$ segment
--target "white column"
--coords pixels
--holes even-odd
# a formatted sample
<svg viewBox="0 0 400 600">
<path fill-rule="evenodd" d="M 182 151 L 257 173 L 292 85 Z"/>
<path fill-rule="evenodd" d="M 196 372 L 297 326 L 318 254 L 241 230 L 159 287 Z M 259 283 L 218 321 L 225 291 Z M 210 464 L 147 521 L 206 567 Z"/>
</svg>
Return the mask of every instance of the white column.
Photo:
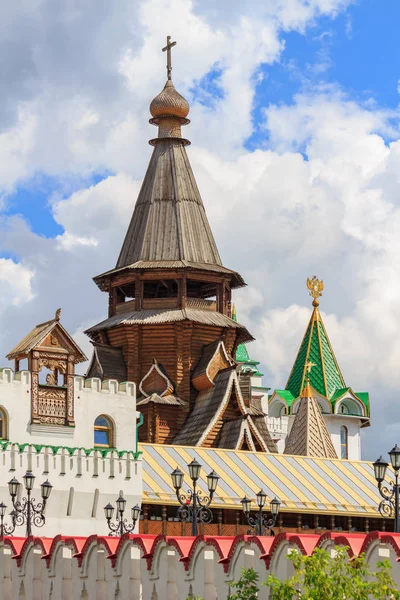
<svg viewBox="0 0 400 600">
<path fill-rule="evenodd" d="M 32 592 L 32 600 L 42 600 L 42 567 L 43 561 L 41 560 L 42 554 L 42 550 L 38 548 L 34 548 L 32 551 L 33 569 Z"/>
<path fill-rule="evenodd" d="M 12 553 L 10 547 L 4 545 L 0 550 L 0 591 L 0 597 L 4 600 L 12 600 L 11 564 L 11 557 Z"/>
<path fill-rule="evenodd" d="M 205 550 L 204 553 L 204 600 L 217 600 L 217 594 L 215 585 L 214 572 L 214 550 Z"/>
<path fill-rule="evenodd" d="M 61 596 L 61 600 L 72 600 L 72 552 L 70 548 L 64 547 L 62 549 L 62 579 Z"/>
<path fill-rule="evenodd" d="M 132 546 L 130 549 L 131 571 L 130 582 L 130 595 L 125 598 L 132 600 L 142 600 L 142 594 L 141 571 L 141 553 L 140 549 L 136 546 Z"/>
<path fill-rule="evenodd" d="M 167 600 L 180 600 L 178 597 L 178 591 L 176 579 L 176 552 L 173 550 L 167 550 L 168 571 L 167 592 L 166 596 Z"/>
<path fill-rule="evenodd" d="M 249 549 L 244 549 L 244 567 L 246 570 L 251 568 L 254 569 L 255 567 L 255 554 L 253 550 Z"/>
<path fill-rule="evenodd" d="M 97 569 L 96 592 L 96 600 L 106 600 L 106 591 L 105 570 L 105 562 L 106 558 L 104 550 L 97 550 Z"/>
</svg>

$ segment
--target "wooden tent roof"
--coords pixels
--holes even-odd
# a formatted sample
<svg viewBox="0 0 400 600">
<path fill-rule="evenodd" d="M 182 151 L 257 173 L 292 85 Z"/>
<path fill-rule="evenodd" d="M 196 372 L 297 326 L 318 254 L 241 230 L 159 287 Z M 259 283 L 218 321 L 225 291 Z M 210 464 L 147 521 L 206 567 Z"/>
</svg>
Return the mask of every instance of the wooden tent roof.
<svg viewBox="0 0 400 600">
<path fill-rule="evenodd" d="M 336 452 L 322 414 L 318 403 L 308 382 L 301 398 L 298 408 L 292 427 L 286 441 L 284 453 L 287 454 L 318 457 L 323 458 L 337 458 Z"/>
<path fill-rule="evenodd" d="M 224 268 L 210 227 L 200 193 L 187 155 L 185 147 L 189 142 L 181 137 L 181 126 L 189 123 L 188 119 L 177 116 L 175 108 L 178 95 L 185 103 L 185 111 L 190 109 L 187 102 L 178 94 L 171 83 L 164 88 L 162 95 L 166 113 L 153 118 L 150 122 L 159 126 L 158 137 L 151 141 L 154 149 L 115 268 L 94 278 L 100 288 L 102 279 L 124 268 L 144 268 L 152 268 L 156 265 L 162 268 L 188 267 L 198 269 L 208 268 L 214 271 L 231 274 L 232 278 L 231 284 L 234 288 L 245 284 L 239 274 Z"/>
<path fill-rule="evenodd" d="M 87 357 L 85 355 L 70 335 L 61 324 L 59 320 L 59 309 L 53 319 L 39 324 L 34 327 L 32 331 L 27 334 L 7 355 L 7 359 L 11 360 L 20 357 L 25 356 L 35 348 L 40 345 L 47 336 L 56 329 L 59 329 L 62 335 L 73 352 L 75 357 L 74 362 L 75 364 L 86 361 Z"/>
<path fill-rule="evenodd" d="M 139 260 L 150 261 L 158 261 L 185 260 L 197 263 L 208 263 L 222 265 L 220 257 L 208 222 L 204 207 L 184 146 L 180 141 L 167 139 L 156 144 L 153 153 L 117 263 L 116 268 L 127 266 Z"/>
</svg>

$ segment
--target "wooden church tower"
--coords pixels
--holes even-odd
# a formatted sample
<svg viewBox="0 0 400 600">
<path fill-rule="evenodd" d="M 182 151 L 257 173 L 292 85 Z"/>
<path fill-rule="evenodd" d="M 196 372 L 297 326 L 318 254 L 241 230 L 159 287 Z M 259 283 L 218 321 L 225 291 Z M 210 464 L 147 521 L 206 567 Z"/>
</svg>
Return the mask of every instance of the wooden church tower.
<svg viewBox="0 0 400 600">
<path fill-rule="evenodd" d="M 245 327 L 231 318 L 231 290 L 246 285 L 240 275 L 222 264 L 186 151 L 189 141 L 181 136 L 181 128 L 188 124 L 189 103 L 176 90 L 171 79 L 171 48 L 174 44 L 168 39 L 166 48 L 168 56 L 168 78 L 163 90 L 150 104 L 150 123 L 158 127 L 158 136 L 150 141 L 154 149 L 115 268 L 93 278 L 98 287 L 109 295 L 108 318 L 86 331 L 94 343 L 94 352 L 87 375 L 136 381 L 138 391 L 138 408 L 144 415 L 146 421 L 140 429 L 141 441 L 195 445 L 235 447 L 275 451 L 266 427 L 256 428 L 256 421 L 265 418 L 261 410 L 250 406 L 250 398 L 243 398 L 236 373 L 235 352 L 238 345 L 253 339 Z"/>
</svg>

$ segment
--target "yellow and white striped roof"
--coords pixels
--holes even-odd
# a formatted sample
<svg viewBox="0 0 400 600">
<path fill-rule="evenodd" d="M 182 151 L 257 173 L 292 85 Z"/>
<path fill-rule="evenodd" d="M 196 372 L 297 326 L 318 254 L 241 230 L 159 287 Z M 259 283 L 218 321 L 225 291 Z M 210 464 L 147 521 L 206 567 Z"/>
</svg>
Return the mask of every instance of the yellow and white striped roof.
<svg viewBox="0 0 400 600">
<path fill-rule="evenodd" d="M 188 475 L 187 464 L 196 458 L 203 466 L 199 487 L 206 496 L 207 492 L 206 476 L 214 469 L 220 478 L 213 505 L 220 508 L 241 508 L 240 500 L 245 496 L 254 499 L 258 490 L 262 487 L 271 499 L 276 496 L 282 501 L 281 510 L 288 512 L 309 512 L 371 517 L 380 517 L 377 508 L 380 500 L 372 464 L 364 461 L 354 461 L 240 451 L 223 449 L 149 444 L 140 444 L 139 448 L 143 453 L 143 503 L 158 504 L 178 504 L 172 484 L 170 474 L 178 466 L 185 474 L 183 492 L 192 485 Z"/>
</svg>

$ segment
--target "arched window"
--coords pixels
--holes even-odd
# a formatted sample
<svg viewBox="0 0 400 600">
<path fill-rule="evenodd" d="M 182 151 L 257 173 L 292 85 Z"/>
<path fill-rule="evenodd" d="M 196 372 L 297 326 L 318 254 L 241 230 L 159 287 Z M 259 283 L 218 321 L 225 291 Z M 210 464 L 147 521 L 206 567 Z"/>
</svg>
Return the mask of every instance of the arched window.
<svg viewBox="0 0 400 600">
<path fill-rule="evenodd" d="M 96 418 L 94 425 L 94 445 L 104 447 L 113 447 L 114 443 L 113 436 L 114 438 L 113 426 L 111 421 L 107 416 L 101 415 Z"/>
<path fill-rule="evenodd" d="M 341 458 L 343 459 L 347 459 L 348 457 L 348 431 L 346 426 L 342 426 L 340 430 L 340 436 L 341 454 Z"/>
<path fill-rule="evenodd" d="M 4 409 L 0 408 L 0 439 L 7 439 L 8 436 L 7 431 L 7 425 L 8 425 L 7 421 L 7 417 Z"/>
</svg>

